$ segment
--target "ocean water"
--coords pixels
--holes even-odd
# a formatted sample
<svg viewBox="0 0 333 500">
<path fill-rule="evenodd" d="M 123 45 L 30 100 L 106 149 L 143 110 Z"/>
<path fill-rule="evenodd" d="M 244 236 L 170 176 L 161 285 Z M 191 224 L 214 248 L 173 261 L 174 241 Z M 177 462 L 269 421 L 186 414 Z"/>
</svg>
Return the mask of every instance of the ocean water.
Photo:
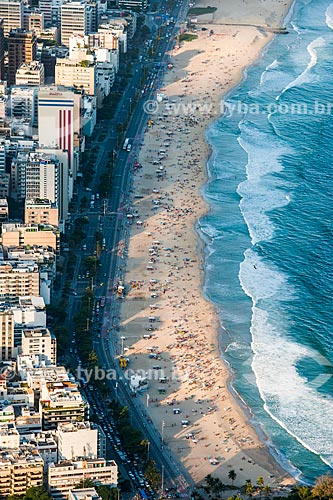
<svg viewBox="0 0 333 500">
<path fill-rule="evenodd" d="M 241 84 L 226 98 L 226 114 L 213 124 L 207 133 L 213 152 L 208 164 L 209 180 L 202 192 L 210 207 L 208 214 L 199 221 L 198 227 L 206 245 L 206 268 L 205 293 L 218 309 L 221 327 L 221 349 L 234 374 L 233 386 L 250 409 L 278 460 L 299 479 L 308 482 L 333 467 L 333 233 L 332 229 L 333 195 L 333 0 L 296 0 L 287 24 L 289 34 L 277 36 L 256 64 L 249 68 Z"/>
</svg>

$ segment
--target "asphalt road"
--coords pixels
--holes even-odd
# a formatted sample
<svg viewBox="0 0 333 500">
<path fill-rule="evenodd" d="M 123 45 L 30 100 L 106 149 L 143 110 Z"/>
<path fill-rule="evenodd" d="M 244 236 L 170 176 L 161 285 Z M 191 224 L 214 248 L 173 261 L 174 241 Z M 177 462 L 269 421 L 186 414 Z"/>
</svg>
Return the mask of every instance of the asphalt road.
<svg viewBox="0 0 333 500">
<path fill-rule="evenodd" d="M 92 332 L 102 320 L 102 333 L 94 337 L 94 347 L 100 359 L 102 366 L 116 370 L 118 377 L 117 387 L 113 381 L 108 382 L 120 401 L 129 406 L 134 425 L 140 428 L 150 444 L 150 453 L 163 473 L 166 486 L 174 486 L 183 498 L 189 498 L 189 486 L 192 482 L 190 477 L 180 463 L 171 456 L 167 446 L 162 444 L 159 432 L 143 416 L 144 411 L 138 399 L 132 397 L 127 383 L 116 359 L 117 351 L 116 335 L 112 331 L 117 328 L 120 314 L 120 302 L 116 301 L 113 289 L 117 280 L 123 278 L 124 265 L 123 256 L 118 255 L 118 245 L 121 240 L 128 241 L 129 235 L 126 216 L 133 175 L 133 165 L 140 146 L 149 116 L 145 111 L 144 105 L 148 101 L 155 98 L 157 89 L 168 62 L 167 52 L 171 49 L 174 43 L 174 36 L 178 31 L 180 22 L 185 20 L 187 9 L 187 1 L 179 1 L 170 14 L 177 22 L 167 28 L 168 36 L 161 40 L 157 49 L 150 73 L 145 84 L 145 89 L 134 110 L 126 134 L 132 147 L 130 152 L 120 149 L 115 163 L 112 193 L 104 209 L 103 200 L 95 200 L 95 207 L 87 212 L 88 217 L 86 249 L 78 259 L 72 283 L 73 288 L 78 295 L 72 296 L 69 305 L 71 318 L 79 305 L 78 299 L 88 283 L 87 279 L 77 281 L 81 259 L 86 255 L 93 255 L 96 231 L 101 228 L 106 245 L 100 259 L 99 281 L 94 284 L 95 298 L 106 297 L 106 305 L 92 326 Z M 133 68 L 133 77 L 122 97 L 114 120 L 107 122 L 108 133 L 97 159 L 95 180 L 91 192 L 96 193 L 99 181 L 98 177 L 100 170 L 115 147 L 114 127 L 118 121 L 122 121 L 123 105 L 130 105 L 140 84 L 142 74 L 138 63 Z"/>
</svg>

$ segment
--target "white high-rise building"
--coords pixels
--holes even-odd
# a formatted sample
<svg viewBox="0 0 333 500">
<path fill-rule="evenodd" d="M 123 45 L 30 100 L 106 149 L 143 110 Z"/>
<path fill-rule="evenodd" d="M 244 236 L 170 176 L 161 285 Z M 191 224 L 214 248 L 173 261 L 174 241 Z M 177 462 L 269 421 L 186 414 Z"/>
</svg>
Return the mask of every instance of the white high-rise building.
<svg viewBox="0 0 333 500">
<path fill-rule="evenodd" d="M 11 88 L 10 99 L 10 114 L 12 118 L 16 118 L 20 120 L 24 119 L 28 121 L 32 127 L 37 127 L 38 96 L 38 87 L 29 86 L 14 86 Z"/>
<path fill-rule="evenodd" d="M 62 45 L 69 46 L 69 38 L 72 34 L 85 35 L 90 31 L 91 19 L 91 7 L 84 1 L 67 2 L 61 6 L 61 41 Z"/>
<path fill-rule="evenodd" d="M 18 200 L 39 198 L 42 199 L 47 199 L 54 203 L 58 203 L 59 193 L 59 182 L 60 170 L 59 163 L 56 157 L 34 152 L 29 154 L 23 153 L 19 153 L 17 158 L 12 163 L 12 191 Z"/>
<path fill-rule="evenodd" d="M 66 460 L 72 460 L 78 458 L 97 458 L 98 454 L 98 428 L 92 428 L 89 422 L 73 422 L 71 423 L 67 423 L 59 424 L 57 429 L 58 443 L 58 451 L 59 459 Z"/>
<path fill-rule="evenodd" d="M 48 360 L 51 364 L 56 365 L 56 339 L 54 335 L 46 328 L 40 328 L 27 328 L 23 329 L 22 334 L 22 355 L 27 355 L 32 356 L 38 354 L 40 354 Z"/>
<path fill-rule="evenodd" d="M 38 123 L 39 143 L 42 148 L 57 148 L 60 150 L 66 150 L 68 155 L 68 166 L 69 172 L 75 175 L 74 168 L 74 134 L 79 135 L 81 127 L 80 109 L 81 105 L 81 96 L 67 89 L 61 89 L 58 87 L 54 86 L 52 87 L 41 87 L 38 93 Z"/>
<path fill-rule="evenodd" d="M 24 4 L 23 0 L 0 0 L 0 19 L 3 18 L 4 36 L 8 36 L 11 29 L 23 28 L 23 20 Z"/>
</svg>

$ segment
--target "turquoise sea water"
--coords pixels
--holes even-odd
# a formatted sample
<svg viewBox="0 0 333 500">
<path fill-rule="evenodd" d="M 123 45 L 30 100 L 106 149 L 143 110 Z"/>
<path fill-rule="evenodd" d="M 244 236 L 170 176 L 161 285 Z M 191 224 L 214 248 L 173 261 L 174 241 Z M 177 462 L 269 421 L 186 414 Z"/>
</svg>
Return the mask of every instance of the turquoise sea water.
<svg viewBox="0 0 333 500">
<path fill-rule="evenodd" d="M 218 309 L 221 325 L 221 348 L 234 373 L 234 387 L 252 411 L 279 459 L 294 475 L 308 482 L 333 466 L 333 274 L 332 269 L 333 243 L 332 230 L 333 186 L 333 4 L 328 0 L 297 0 L 286 24 L 290 34 L 277 36 L 257 63 L 248 70 L 243 81 L 226 99 L 227 111 L 207 132 L 213 153 L 208 165 L 209 181 L 202 192 L 210 207 L 208 215 L 201 219 L 198 225 L 206 244 L 206 270 L 205 293 Z"/>
</svg>

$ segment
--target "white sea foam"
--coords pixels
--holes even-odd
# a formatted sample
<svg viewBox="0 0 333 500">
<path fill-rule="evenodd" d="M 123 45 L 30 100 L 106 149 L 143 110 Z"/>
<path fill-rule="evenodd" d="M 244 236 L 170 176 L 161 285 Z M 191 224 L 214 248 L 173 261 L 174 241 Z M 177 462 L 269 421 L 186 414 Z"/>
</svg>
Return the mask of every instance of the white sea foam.
<svg viewBox="0 0 333 500">
<path fill-rule="evenodd" d="M 317 48 L 323 47 L 325 44 L 325 40 L 323 37 L 319 37 L 311 42 L 308 46 L 307 50 L 310 56 L 310 60 L 305 70 L 295 79 L 284 88 L 281 95 L 291 88 L 295 87 L 299 87 L 306 83 L 312 82 L 313 77 L 311 74 L 311 69 L 317 64 L 318 60 Z"/>
<path fill-rule="evenodd" d="M 276 58 L 272 63 L 268 65 L 261 75 L 260 80 L 260 86 L 262 86 L 272 79 L 275 81 L 275 71 L 274 74 L 271 70 L 278 68 L 279 64 L 278 60 Z"/>
<path fill-rule="evenodd" d="M 297 34 L 301 34 L 302 32 L 298 26 L 293 22 L 291 22 L 291 26 L 293 27 L 294 31 L 296 31 Z"/>
<path fill-rule="evenodd" d="M 327 8 L 325 15 L 326 15 L 326 23 L 329 28 L 333 30 L 333 4 L 329 4 L 331 5 Z"/>
<path fill-rule="evenodd" d="M 272 136 L 263 132 L 258 130 L 254 125 L 244 121 L 240 125 L 241 135 L 238 140 L 242 148 L 247 152 L 248 158 L 248 162 L 246 166 L 247 180 L 239 184 L 237 192 L 241 197 L 240 208 L 243 216 L 248 227 L 252 243 L 253 244 L 263 240 L 267 240 L 271 239 L 274 233 L 274 225 L 266 214 L 272 210 L 284 206 L 288 204 L 287 193 L 278 185 L 279 181 L 275 178 L 268 175 L 279 172 L 284 168 L 281 162 L 282 155 L 290 152 L 289 148 L 280 140 L 276 136 L 272 145 Z"/>
<path fill-rule="evenodd" d="M 253 313 L 251 326 L 253 358 L 252 367 L 256 378 L 256 382 L 266 410 L 275 420 L 304 446 L 320 456 L 328 465 L 333 466 L 333 428 L 331 424 L 333 417 L 333 400 L 331 396 L 326 397 L 317 391 L 327 380 L 328 375 L 324 373 L 330 363 L 315 351 L 310 348 L 297 343 L 287 337 L 288 332 L 287 328 L 288 318 L 283 317 L 282 300 L 292 300 L 295 294 L 287 279 L 281 272 L 271 268 L 252 250 L 247 250 L 240 271 L 240 281 L 246 294 L 252 298 L 253 304 Z M 310 358 L 324 368 L 323 373 L 310 382 L 297 371 L 297 363 L 304 358 Z M 263 307 L 263 301 L 269 302 L 274 296 L 274 302 L 281 301 L 281 312 L 274 312 L 281 315 L 273 321 Z"/>
</svg>

